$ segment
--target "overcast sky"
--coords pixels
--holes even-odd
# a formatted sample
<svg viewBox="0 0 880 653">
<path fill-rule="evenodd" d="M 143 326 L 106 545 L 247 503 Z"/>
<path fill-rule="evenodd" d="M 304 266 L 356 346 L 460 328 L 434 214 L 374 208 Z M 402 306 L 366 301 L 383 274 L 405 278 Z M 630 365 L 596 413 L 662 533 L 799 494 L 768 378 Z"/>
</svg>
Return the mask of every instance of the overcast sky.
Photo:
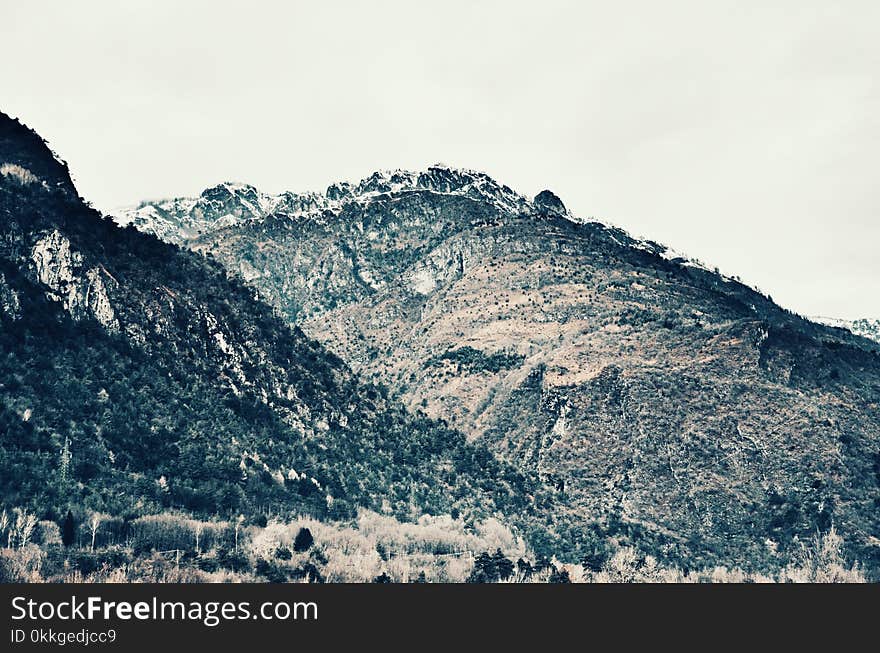
<svg viewBox="0 0 880 653">
<path fill-rule="evenodd" d="M 221 180 L 245 181 L 269 192 L 321 190 L 337 179 L 358 179 L 379 168 L 423 168 L 435 162 L 483 170 L 526 195 L 552 188 L 576 215 L 591 216 L 670 245 L 770 293 L 780 304 L 804 314 L 847 317 L 880 316 L 880 183 L 880 2 L 830 1 L 503 2 L 447 1 L 363 2 L 79 1 L 0 0 L 0 108 L 34 127 L 69 164 L 82 195 L 104 210 L 150 198 L 195 194 Z"/>
</svg>

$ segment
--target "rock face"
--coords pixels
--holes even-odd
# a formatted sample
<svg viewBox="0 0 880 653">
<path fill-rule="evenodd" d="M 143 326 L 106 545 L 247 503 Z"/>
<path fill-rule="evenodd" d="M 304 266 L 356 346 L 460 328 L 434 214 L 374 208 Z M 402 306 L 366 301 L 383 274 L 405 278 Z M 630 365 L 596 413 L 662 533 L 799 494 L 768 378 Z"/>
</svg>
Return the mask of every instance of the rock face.
<svg viewBox="0 0 880 653">
<path fill-rule="evenodd" d="M 70 241 L 57 230 L 52 230 L 34 244 L 31 256 L 35 270 L 36 280 L 47 287 L 47 296 L 55 301 L 59 301 L 74 319 L 93 318 L 111 332 L 118 331 L 119 325 L 108 292 L 108 287 L 115 289 L 119 286 L 103 267 L 93 267 L 83 271 L 83 257 L 79 252 L 71 250 Z"/>
<path fill-rule="evenodd" d="M 550 213 L 554 213 L 558 215 L 568 215 L 568 212 L 564 205 L 559 197 L 555 195 L 552 191 L 545 190 L 536 195 L 533 201 L 535 205 L 540 207 Z"/>
<path fill-rule="evenodd" d="M 336 184 L 295 211 L 275 202 L 269 214 L 254 213 L 191 238 L 181 231 L 171 238 L 216 259 L 241 276 L 287 317 L 362 373 L 391 387 L 411 409 L 447 421 L 527 473 L 538 473 L 565 507 L 556 517 L 561 539 L 581 543 L 595 535 L 639 542 L 656 552 L 683 550 L 691 563 L 783 564 L 813 532 L 835 526 L 849 538 L 853 554 L 869 565 L 880 565 L 880 377 L 880 347 L 866 339 L 805 320 L 778 307 L 769 298 L 651 241 L 637 241 L 619 229 L 573 218 L 550 190 L 528 200 L 482 174 L 436 166 L 423 172 L 376 173 L 356 184 Z"/>
</svg>

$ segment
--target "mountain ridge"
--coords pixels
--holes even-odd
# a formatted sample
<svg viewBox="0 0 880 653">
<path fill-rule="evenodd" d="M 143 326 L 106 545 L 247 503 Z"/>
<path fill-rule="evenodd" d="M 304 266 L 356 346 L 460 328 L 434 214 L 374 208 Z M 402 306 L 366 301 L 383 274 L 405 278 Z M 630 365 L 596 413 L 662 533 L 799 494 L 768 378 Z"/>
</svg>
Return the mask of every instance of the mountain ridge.
<svg viewBox="0 0 880 653">
<path fill-rule="evenodd" d="M 556 215 L 576 224 L 587 224 L 603 230 L 619 246 L 642 250 L 661 257 L 675 264 L 711 272 L 728 282 L 735 282 L 762 296 L 767 296 L 755 286 L 744 284 L 739 277 L 726 276 L 700 260 L 650 238 L 639 238 L 610 223 L 581 218 L 571 213 L 555 193 L 545 189 L 531 199 L 496 181 L 485 172 L 436 164 L 422 171 L 391 169 L 375 171 L 355 183 L 343 181 L 331 183 L 323 193 L 312 191 L 301 192 L 285 191 L 275 195 L 261 192 L 255 186 L 242 182 L 225 181 L 205 189 L 197 198 L 185 197 L 143 201 L 133 206 L 120 208 L 109 214 L 121 226 L 133 225 L 140 230 L 179 245 L 207 238 L 213 232 L 280 217 L 294 219 L 339 220 L 346 204 L 365 204 L 389 194 L 422 191 L 444 193 L 486 202 L 504 211 L 529 215 Z M 851 320 L 819 316 L 799 316 L 821 325 L 844 328 L 857 335 L 877 342 L 880 335 L 878 320 L 865 319 Z M 199 202 L 216 198 L 218 193 L 239 201 L 235 212 L 222 214 Z M 184 226 L 194 212 L 198 217 L 196 227 Z M 207 208 L 210 217 L 203 217 Z"/>
<path fill-rule="evenodd" d="M 376 171 L 356 183 L 344 181 L 334 182 L 323 192 L 310 191 L 299 193 L 288 191 L 275 195 L 264 193 L 248 183 L 225 181 L 205 189 L 198 197 L 181 197 L 143 201 L 131 207 L 122 207 L 111 213 L 122 226 L 133 224 L 150 233 L 163 236 L 170 242 L 181 242 L 202 232 L 281 214 L 293 217 L 318 217 L 328 213 L 337 214 L 346 203 L 368 201 L 384 194 L 412 191 L 428 191 L 458 195 L 491 202 L 507 211 L 534 211 L 537 207 L 571 216 L 561 201 L 551 191 L 542 191 L 532 201 L 497 182 L 484 172 L 436 164 L 421 171 L 397 169 Z M 203 218 L 206 212 L 214 214 L 208 219 Z"/>
<path fill-rule="evenodd" d="M 196 197 L 186 196 L 141 201 L 135 205 L 119 207 L 108 212 L 120 226 L 131 225 L 166 241 L 181 244 L 207 235 L 211 232 L 253 221 L 260 221 L 278 215 L 294 218 L 326 220 L 337 218 L 346 204 L 368 202 L 386 194 L 419 191 L 431 191 L 486 201 L 507 212 L 537 215 L 542 213 L 559 215 L 575 223 L 590 223 L 603 227 L 622 245 L 645 250 L 682 265 L 721 273 L 699 259 L 653 239 L 635 236 L 621 227 L 606 221 L 580 217 L 572 213 L 555 193 L 546 188 L 530 199 L 477 169 L 453 167 L 438 163 L 423 170 L 387 169 L 374 171 L 357 182 L 341 181 L 333 182 L 323 191 L 285 191 L 277 194 L 265 193 L 249 183 L 237 181 L 224 181 L 207 188 Z M 217 193 L 226 194 L 237 203 L 229 214 L 216 211 L 208 218 L 204 217 L 205 210 L 212 211 L 202 202 Z M 817 323 L 823 324 L 835 318 L 816 318 Z M 751 289 L 763 295 L 756 285 L 748 285 Z M 742 283 L 739 277 L 724 277 Z"/>
<path fill-rule="evenodd" d="M 860 318 L 861 319 L 849 320 L 819 316 L 810 316 L 812 321 L 832 327 L 845 329 L 855 335 L 867 338 L 880 343 L 880 319 Z"/>
</svg>

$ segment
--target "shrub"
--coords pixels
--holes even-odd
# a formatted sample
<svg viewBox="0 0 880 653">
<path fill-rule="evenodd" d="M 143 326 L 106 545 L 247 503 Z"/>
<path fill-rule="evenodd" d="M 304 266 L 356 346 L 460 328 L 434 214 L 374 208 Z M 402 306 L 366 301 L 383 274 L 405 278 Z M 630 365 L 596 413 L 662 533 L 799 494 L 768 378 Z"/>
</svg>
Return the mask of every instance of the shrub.
<svg viewBox="0 0 880 653">
<path fill-rule="evenodd" d="M 222 567 L 228 569 L 238 572 L 245 572 L 251 570 L 251 564 L 249 559 L 243 552 L 229 549 L 224 547 L 218 550 L 217 557 L 218 564 Z"/>
<path fill-rule="evenodd" d="M 271 561 L 260 558 L 255 565 L 255 572 L 259 575 L 265 577 L 269 583 L 285 583 L 287 580 L 287 571 L 279 565 Z"/>
<path fill-rule="evenodd" d="M 392 583 L 392 580 L 384 570 L 380 575 L 374 578 L 373 583 L 378 584 L 388 584 Z"/>
<path fill-rule="evenodd" d="M 200 569 L 207 572 L 215 572 L 221 567 L 216 557 L 208 556 L 199 556 L 196 561 L 196 566 Z"/>
<path fill-rule="evenodd" d="M 218 546 L 224 546 L 234 542 L 234 527 L 228 522 L 208 522 L 196 520 L 173 514 L 152 515 L 133 520 L 128 526 L 128 535 L 133 547 L 138 551 L 179 549 L 185 551 L 202 551 Z M 116 523 L 111 520 L 109 528 Z"/>
<path fill-rule="evenodd" d="M 0 549 L 0 583 L 21 583 L 40 582 L 41 578 L 41 571 L 46 554 L 33 544 L 27 544 L 15 550 L 11 549 Z"/>
<path fill-rule="evenodd" d="M 815 535 L 810 546 L 803 546 L 799 555 L 799 562 L 786 567 L 780 575 L 780 582 L 831 583 L 865 583 L 866 579 L 858 564 L 848 565 L 844 555 L 844 542 L 833 526 L 827 533 Z"/>
<path fill-rule="evenodd" d="M 303 581 L 313 583 L 324 583 L 324 577 L 316 566 L 310 562 L 306 562 L 293 570 L 290 576 L 293 581 Z"/>
<path fill-rule="evenodd" d="M 306 527 L 302 527 L 298 532 L 294 541 L 293 548 L 295 552 L 305 552 L 312 546 L 314 539 L 310 530 Z"/>
<path fill-rule="evenodd" d="M 517 367 L 524 361 L 524 356 L 515 353 L 499 352 L 488 354 L 469 346 L 447 351 L 440 355 L 430 359 L 425 363 L 425 367 L 437 366 L 447 361 L 453 364 L 459 372 L 464 371 L 472 373 L 486 372 L 497 373 L 504 369 L 512 369 Z"/>
<path fill-rule="evenodd" d="M 53 521 L 44 520 L 39 522 L 37 527 L 39 543 L 44 547 L 58 546 L 62 544 L 62 534 L 57 524 Z"/>
<path fill-rule="evenodd" d="M 548 579 L 548 583 L 553 584 L 567 584 L 571 583 L 569 573 L 566 569 L 556 570 L 554 569 L 550 575 Z"/>
</svg>

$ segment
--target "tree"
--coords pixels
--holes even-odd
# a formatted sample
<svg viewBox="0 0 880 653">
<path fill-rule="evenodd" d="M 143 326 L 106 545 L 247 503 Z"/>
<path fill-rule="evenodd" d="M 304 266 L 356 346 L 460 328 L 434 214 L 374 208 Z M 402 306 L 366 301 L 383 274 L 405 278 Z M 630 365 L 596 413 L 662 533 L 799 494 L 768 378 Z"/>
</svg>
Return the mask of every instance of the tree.
<svg viewBox="0 0 880 653">
<path fill-rule="evenodd" d="M 285 568 L 270 561 L 262 558 L 261 558 L 256 561 L 255 569 L 256 573 L 265 577 L 271 583 L 283 583 L 287 582 L 287 574 Z"/>
<path fill-rule="evenodd" d="M 533 569 L 534 573 L 539 573 L 552 567 L 552 564 L 548 558 L 544 554 L 540 554 L 536 559 Z"/>
<path fill-rule="evenodd" d="M 69 509 L 67 515 L 63 523 L 62 530 L 62 542 L 65 547 L 69 547 L 74 543 L 75 537 L 75 522 L 72 513 Z"/>
<path fill-rule="evenodd" d="M 93 513 L 90 518 L 88 524 L 89 529 L 91 536 L 91 549 L 93 552 L 95 548 L 96 536 L 98 531 L 102 520 L 100 513 Z"/>
<path fill-rule="evenodd" d="M 27 512 L 28 511 L 15 508 L 16 517 L 14 529 L 18 548 L 22 548 L 28 544 L 37 522 L 36 516 Z"/>
<path fill-rule="evenodd" d="M 532 565 L 526 560 L 519 558 L 517 562 L 517 567 L 519 575 L 520 580 L 523 581 L 527 580 L 533 573 Z"/>
<path fill-rule="evenodd" d="M 558 570 L 554 568 L 548 579 L 548 583 L 553 584 L 570 584 L 571 582 L 569 572 L 565 569 Z"/>
<path fill-rule="evenodd" d="M 494 557 L 483 551 L 475 560 L 473 569 L 467 581 L 470 583 L 491 583 L 498 580 L 498 574 L 495 564 Z"/>
<path fill-rule="evenodd" d="M 64 483 L 68 480 L 72 457 L 70 449 L 70 441 L 69 437 L 65 437 L 65 441 L 63 447 L 60 452 L 60 461 L 59 470 L 62 483 Z"/>
<path fill-rule="evenodd" d="M 514 569 L 514 565 L 512 561 L 505 557 L 499 547 L 493 556 L 493 562 L 495 569 L 496 575 L 499 580 L 507 580 L 513 575 Z"/>
<path fill-rule="evenodd" d="M 609 552 L 605 543 L 594 543 L 582 558 L 581 563 L 585 570 L 593 572 L 598 572 L 602 570 L 609 557 Z"/>
<path fill-rule="evenodd" d="M 245 519 L 244 515 L 239 515 L 236 520 L 235 524 L 234 535 L 234 549 L 237 553 L 239 542 L 239 534 L 241 526 Z"/>
<path fill-rule="evenodd" d="M 314 541 L 313 537 L 309 529 L 305 527 L 299 529 L 294 541 L 293 546 L 295 552 L 305 552 L 311 547 Z"/>
<path fill-rule="evenodd" d="M 200 521 L 196 521 L 193 528 L 194 532 L 195 542 L 195 550 L 197 554 L 201 554 L 200 542 L 201 536 L 204 530 L 204 524 Z"/>
<path fill-rule="evenodd" d="M 374 578 L 373 583 L 380 584 L 388 584 L 393 583 L 391 579 L 385 571 L 383 571 L 382 574 Z"/>
<path fill-rule="evenodd" d="M 0 535 L 10 527 L 10 521 L 9 516 L 5 508 L 0 515 Z M 11 547 L 11 541 L 12 533 L 11 528 L 8 532 L 9 534 L 9 543 Z"/>
</svg>

